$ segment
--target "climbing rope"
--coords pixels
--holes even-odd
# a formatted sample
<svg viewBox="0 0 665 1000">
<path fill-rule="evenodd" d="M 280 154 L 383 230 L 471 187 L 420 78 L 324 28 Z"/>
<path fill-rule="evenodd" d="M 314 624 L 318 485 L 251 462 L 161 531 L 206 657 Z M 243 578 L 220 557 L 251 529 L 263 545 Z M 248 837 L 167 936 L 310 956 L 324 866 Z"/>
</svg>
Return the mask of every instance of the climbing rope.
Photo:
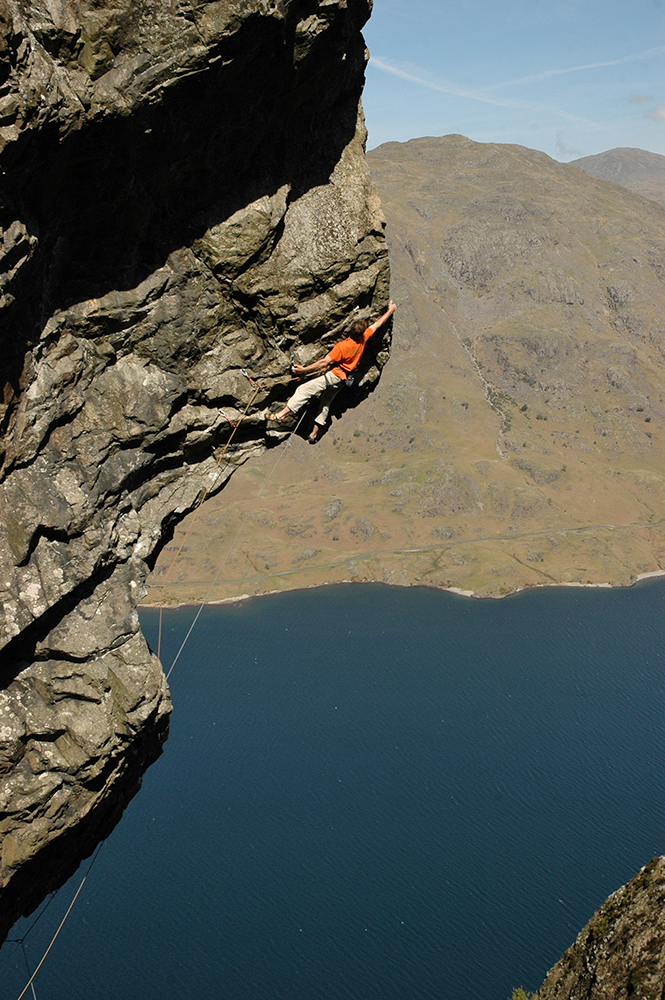
<svg viewBox="0 0 665 1000">
<path fill-rule="evenodd" d="M 159 622 L 157 652 L 157 658 L 161 659 L 161 649 L 163 614 L 165 588 L 170 574 L 174 567 L 180 555 L 198 516 L 199 511 L 211 488 L 207 486 L 202 494 L 194 510 L 194 514 L 182 541 L 173 560 L 168 568 L 161 586 L 161 590 L 159 606 Z M 233 430 L 217 459 L 215 471 L 212 482 L 214 482 L 221 463 L 240 425 L 247 414 L 261 388 L 243 368 L 242 373 L 254 388 L 253 393 L 239 421 L 232 425 Z"/>
<path fill-rule="evenodd" d="M 11 938 L 7 938 L 7 943 L 15 943 L 22 944 L 31 932 L 34 927 L 41 918 L 55 898 L 59 890 L 56 890 L 50 894 L 46 903 L 22 938 L 17 939 Z"/>
<path fill-rule="evenodd" d="M 105 841 L 101 841 L 85 874 L 82 879 L 70 904 L 55 933 L 33 973 L 31 973 L 24 941 L 58 893 L 54 892 L 22 938 L 8 940 L 21 945 L 28 973 L 30 978 L 17 1000 L 22 1000 L 30 987 L 33 1000 L 37 1000 L 33 982 L 56 941 L 79 896 Z M 233 550 L 245 526 L 277 468 L 282 457 L 289 445 L 290 439 L 285 448 L 281 450 L 275 463 L 225 555 L 205 597 L 198 609 L 195 617 L 166 675 L 167 679 L 175 666 L 188 640 L 229 556 Z M 161 595 L 159 613 L 159 629 L 157 654 L 160 658 L 163 620 L 164 591 L 168 578 L 179 556 L 196 521 L 199 511 L 211 488 L 209 485 L 203 492 L 193 512 L 193 517 L 175 556 L 168 569 L 161 587 Z M 248 379 L 254 391 L 243 413 L 237 423 L 232 424 L 233 430 L 216 461 L 215 475 L 219 470 L 221 463 L 239 427 L 262 388 L 246 371 L 242 369 L 242 374 Z M 305 409 L 292 432 L 296 433 L 305 415 Z M 215 481 L 216 474 L 211 481 Z"/>
<path fill-rule="evenodd" d="M 30 986 L 33 997 L 33 1000 L 37 1000 L 33 980 L 35 976 L 32 976 L 25 943 L 26 939 L 44 914 L 57 895 L 59 890 L 55 890 L 50 894 L 46 903 L 42 908 L 24 935 L 20 939 L 7 938 L 7 943 L 16 943 L 20 945 L 22 950 L 27 971 L 30 978 L 27 985 Z"/>
<path fill-rule="evenodd" d="M 202 612 L 227 560 L 232 552 L 244 528 L 252 514 L 290 444 L 290 436 L 285 448 L 281 450 L 275 463 L 236 534 L 229 548 L 223 558 L 215 576 L 203 600 L 198 607 L 195 617 L 166 674 L 166 679 L 168 679 L 176 664 Z M 292 433 L 296 433 L 307 411 L 305 408 Z M 160 616 L 160 631 L 162 622 Z"/>
<path fill-rule="evenodd" d="M 33 1000 L 37 1000 L 33 980 L 32 982 L 31 972 L 24 941 L 21 941 L 21 945 L 28 975 L 30 978 L 28 985 L 30 986 L 33 997 Z"/>
<path fill-rule="evenodd" d="M 98 846 L 94 854 L 91 862 L 79 885 L 77 890 L 68 908 L 48 946 L 34 972 L 31 976 L 25 946 L 25 939 L 57 893 L 54 893 L 49 901 L 37 918 L 23 937 L 17 941 L 23 947 L 23 952 L 30 977 L 28 982 L 16 1000 L 22 1000 L 29 987 L 31 988 L 34 1000 L 36 1000 L 36 997 L 33 982 L 55 942 L 67 919 L 100 852 L 104 842 L 103 840 Z"/>
</svg>

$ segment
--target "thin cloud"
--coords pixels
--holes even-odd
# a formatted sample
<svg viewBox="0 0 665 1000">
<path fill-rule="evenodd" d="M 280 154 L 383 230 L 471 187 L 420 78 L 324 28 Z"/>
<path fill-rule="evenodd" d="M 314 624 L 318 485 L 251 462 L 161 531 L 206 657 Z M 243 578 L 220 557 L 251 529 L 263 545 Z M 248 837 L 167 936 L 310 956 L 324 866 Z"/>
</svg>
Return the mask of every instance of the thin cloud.
<svg viewBox="0 0 665 1000">
<path fill-rule="evenodd" d="M 653 96 L 649 95 L 631 93 L 628 99 L 630 103 L 639 104 L 648 103 L 654 100 Z"/>
<path fill-rule="evenodd" d="M 581 156 L 582 154 L 580 150 L 573 149 L 565 144 L 562 132 L 558 132 L 556 139 L 556 147 L 558 155 L 562 157 L 565 156 Z"/>
<path fill-rule="evenodd" d="M 604 61 L 558 69 L 545 70 L 535 74 L 495 84 L 488 88 L 488 90 L 530 82 L 547 80 L 551 77 L 601 68 L 612 67 L 653 58 L 665 53 L 665 46 L 658 46 L 641 53 L 636 53 L 614 60 Z"/>
<path fill-rule="evenodd" d="M 646 113 L 644 117 L 651 120 L 660 121 L 665 121 L 665 104 L 659 104 L 651 111 Z"/>
<path fill-rule="evenodd" d="M 484 91 L 466 88 L 452 84 L 445 85 L 435 82 L 417 74 L 390 64 L 382 59 L 372 56 L 370 60 L 370 65 L 383 72 L 431 90 L 453 96 L 465 98 L 494 106 L 552 114 L 574 124 L 581 124 L 595 128 L 602 128 L 599 123 L 571 114 L 553 106 L 525 101 L 517 99 L 491 97 Z"/>
</svg>

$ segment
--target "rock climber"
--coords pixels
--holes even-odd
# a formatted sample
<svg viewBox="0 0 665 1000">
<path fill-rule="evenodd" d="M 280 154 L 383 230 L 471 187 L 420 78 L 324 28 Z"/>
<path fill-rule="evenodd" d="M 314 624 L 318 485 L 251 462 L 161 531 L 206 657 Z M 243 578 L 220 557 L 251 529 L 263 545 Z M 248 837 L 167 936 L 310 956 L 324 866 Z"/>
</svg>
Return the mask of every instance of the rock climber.
<svg viewBox="0 0 665 1000">
<path fill-rule="evenodd" d="M 293 364 L 293 374 L 300 376 L 322 372 L 318 376 L 300 384 L 294 393 L 279 412 L 265 415 L 269 426 L 281 423 L 286 417 L 296 413 L 311 399 L 320 394 L 319 408 L 313 428 L 308 438 L 309 443 L 315 444 L 321 428 L 325 426 L 332 400 L 359 363 L 368 340 L 392 315 L 397 307 L 391 299 L 387 311 L 368 327 L 364 320 L 357 320 L 352 323 L 348 331 L 348 336 L 333 347 L 325 357 L 308 365 Z"/>
</svg>

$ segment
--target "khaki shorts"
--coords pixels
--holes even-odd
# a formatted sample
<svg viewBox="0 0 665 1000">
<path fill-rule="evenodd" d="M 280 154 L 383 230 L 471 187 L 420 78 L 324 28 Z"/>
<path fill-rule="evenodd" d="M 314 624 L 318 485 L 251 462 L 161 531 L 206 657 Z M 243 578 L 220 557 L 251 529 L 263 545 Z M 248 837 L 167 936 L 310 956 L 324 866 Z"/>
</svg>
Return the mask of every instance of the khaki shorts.
<svg viewBox="0 0 665 1000">
<path fill-rule="evenodd" d="M 324 426 L 328 418 L 330 404 L 345 381 L 330 371 L 301 384 L 286 404 L 293 414 L 298 412 L 314 397 L 321 395 L 319 410 L 314 422 Z"/>
</svg>

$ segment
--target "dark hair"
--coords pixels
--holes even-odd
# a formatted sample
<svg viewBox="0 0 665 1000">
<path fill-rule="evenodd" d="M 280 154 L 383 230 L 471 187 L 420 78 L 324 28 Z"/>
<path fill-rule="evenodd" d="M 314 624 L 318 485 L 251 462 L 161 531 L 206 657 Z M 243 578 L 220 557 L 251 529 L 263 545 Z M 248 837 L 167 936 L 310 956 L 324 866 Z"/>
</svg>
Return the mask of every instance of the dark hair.
<svg viewBox="0 0 665 1000">
<path fill-rule="evenodd" d="M 348 333 L 349 337 L 359 343 L 362 342 L 363 335 L 367 327 L 366 321 L 360 320 L 356 320 L 349 326 Z"/>
</svg>

